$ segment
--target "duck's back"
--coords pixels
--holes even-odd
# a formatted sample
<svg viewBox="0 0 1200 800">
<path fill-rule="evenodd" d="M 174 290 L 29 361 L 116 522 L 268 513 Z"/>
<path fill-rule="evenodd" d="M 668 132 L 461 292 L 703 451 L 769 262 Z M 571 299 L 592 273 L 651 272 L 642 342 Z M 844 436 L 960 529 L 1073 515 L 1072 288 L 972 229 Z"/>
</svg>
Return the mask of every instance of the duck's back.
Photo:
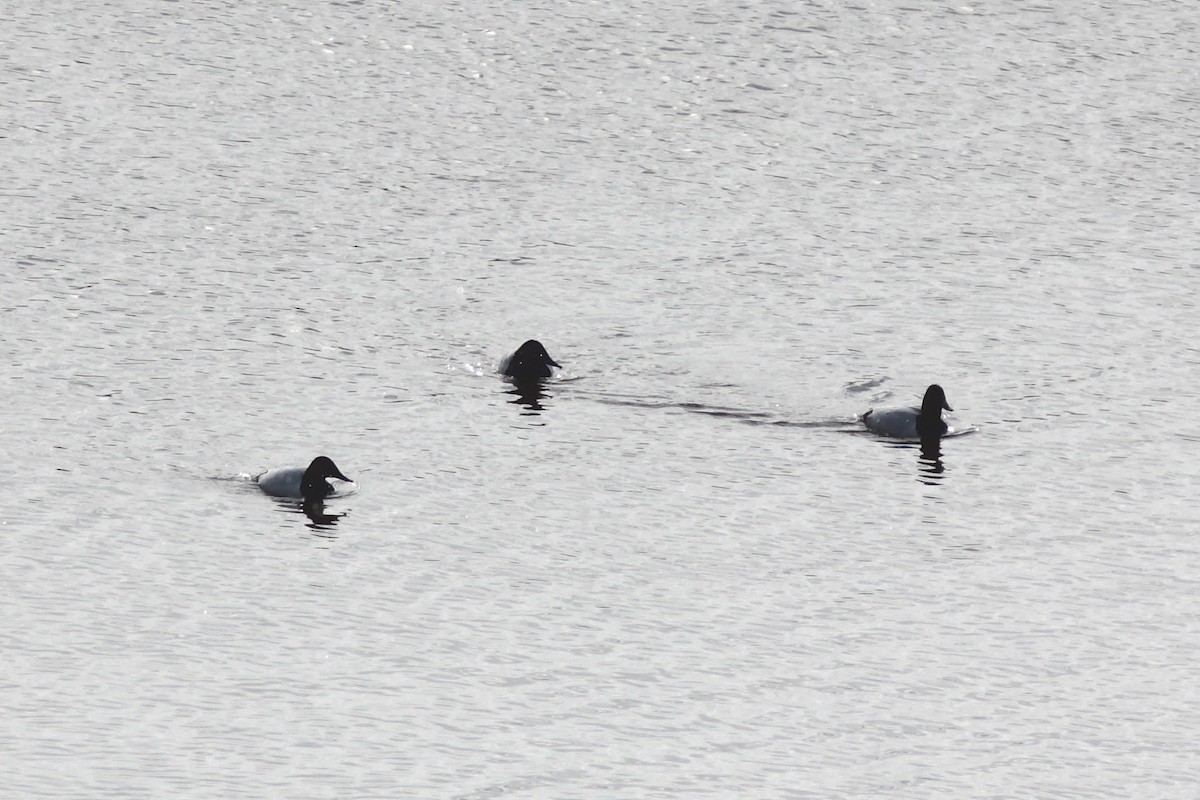
<svg viewBox="0 0 1200 800">
<path fill-rule="evenodd" d="M 305 472 L 305 468 L 292 467 L 273 469 L 263 473 L 256 479 L 259 486 L 265 493 L 276 496 L 287 497 L 302 497 L 301 488 L 301 482 Z"/>
<path fill-rule="evenodd" d="M 864 415 L 863 422 L 868 429 L 877 434 L 884 436 L 898 438 L 919 438 L 918 421 L 920 410 L 915 408 L 894 408 L 890 409 L 873 410 Z"/>
</svg>

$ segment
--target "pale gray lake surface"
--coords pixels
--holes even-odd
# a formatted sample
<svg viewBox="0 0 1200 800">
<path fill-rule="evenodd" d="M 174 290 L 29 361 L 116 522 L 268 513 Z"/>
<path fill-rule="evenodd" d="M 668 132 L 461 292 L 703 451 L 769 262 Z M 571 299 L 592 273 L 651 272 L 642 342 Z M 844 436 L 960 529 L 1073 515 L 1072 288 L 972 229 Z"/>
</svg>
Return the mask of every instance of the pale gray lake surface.
<svg viewBox="0 0 1200 800">
<path fill-rule="evenodd" d="M 1195 798 L 1200 784 L 1200 588 L 1197 298 L 1200 202 L 1200 17 L 1191 3 L 792 4 L 41 3 L 15 2 L 4 10 L 0 319 L 8 493 L 0 517 L 0 797 L 18 798 Z M 929 382 L 945 385 L 957 422 L 977 432 L 943 441 L 940 460 L 864 434 L 855 417 L 873 406 L 917 403 Z M 312 518 L 260 494 L 248 475 L 329 454 L 359 487 Z M 530 409 L 494 373 L 501 355 L 536 336 L 566 368 Z"/>
</svg>

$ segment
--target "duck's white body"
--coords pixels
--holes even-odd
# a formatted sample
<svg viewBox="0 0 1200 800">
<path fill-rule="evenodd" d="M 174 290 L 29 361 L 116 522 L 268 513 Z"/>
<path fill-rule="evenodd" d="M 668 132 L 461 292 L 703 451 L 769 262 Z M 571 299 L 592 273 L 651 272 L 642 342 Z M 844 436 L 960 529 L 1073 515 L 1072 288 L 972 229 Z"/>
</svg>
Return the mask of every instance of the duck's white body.
<svg viewBox="0 0 1200 800">
<path fill-rule="evenodd" d="M 330 459 L 324 456 L 318 456 L 307 468 L 291 467 L 270 470 L 257 476 L 256 481 L 260 488 L 267 494 L 280 497 L 300 498 L 310 501 L 320 500 L 332 494 L 335 490 L 326 478 L 335 478 L 342 481 L 350 482 L 349 478 L 343 474 Z"/>
<path fill-rule="evenodd" d="M 274 496 L 302 498 L 301 483 L 306 468 L 298 467 L 289 467 L 270 470 L 259 475 L 256 480 L 259 487 L 266 493 Z"/>
<path fill-rule="evenodd" d="M 893 408 L 867 412 L 863 419 L 865 426 L 871 431 L 882 436 L 897 438 L 921 438 L 916 424 L 920 414 L 920 408 Z"/>
</svg>

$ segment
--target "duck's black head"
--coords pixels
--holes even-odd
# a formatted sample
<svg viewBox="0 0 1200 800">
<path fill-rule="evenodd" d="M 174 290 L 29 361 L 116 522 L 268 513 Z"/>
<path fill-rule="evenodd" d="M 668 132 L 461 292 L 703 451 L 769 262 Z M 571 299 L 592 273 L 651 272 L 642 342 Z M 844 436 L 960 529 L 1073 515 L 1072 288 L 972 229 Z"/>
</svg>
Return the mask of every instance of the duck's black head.
<svg viewBox="0 0 1200 800">
<path fill-rule="evenodd" d="M 934 384 L 929 386 L 923 398 L 921 408 L 916 420 L 917 431 L 923 440 L 929 437 L 941 437 L 949 428 L 941 416 L 941 410 L 952 410 L 946 400 L 944 391 L 940 385 Z"/>
<path fill-rule="evenodd" d="M 552 373 L 551 367 L 562 367 L 552 359 L 542 344 L 536 340 L 528 340 L 521 345 L 509 358 L 503 369 L 503 374 L 517 381 L 528 381 L 551 377 Z"/>
<path fill-rule="evenodd" d="M 934 416 L 940 416 L 940 410 L 954 411 L 948 404 L 943 388 L 937 384 L 932 384 L 927 389 L 924 395 L 922 405 L 922 413 L 928 413 Z"/>
<path fill-rule="evenodd" d="M 352 481 L 341 472 L 330 458 L 323 456 L 318 456 L 310 464 L 303 474 L 301 481 L 301 494 L 307 499 L 322 498 L 327 496 L 333 492 L 333 487 L 326 479 L 331 477 L 348 482 Z"/>
</svg>

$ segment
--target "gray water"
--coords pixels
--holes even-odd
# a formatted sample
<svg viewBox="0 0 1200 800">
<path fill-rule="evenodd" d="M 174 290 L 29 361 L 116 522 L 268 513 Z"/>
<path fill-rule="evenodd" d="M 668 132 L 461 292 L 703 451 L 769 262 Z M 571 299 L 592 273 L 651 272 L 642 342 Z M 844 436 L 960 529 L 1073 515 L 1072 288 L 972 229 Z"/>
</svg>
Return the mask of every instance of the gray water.
<svg viewBox="0 0 1200 800">
<path fill-rule="evenodd" d="M 0 349 L 6 400 L 0 432 L 9 488 L 0 517 L 0 796 L 71 798 L 1194 798 L 1197 792 L 1200 395 L 1196 335 L 1200 21 L 1190 3 L 900 4 L 136 3 L 11 3 L 4 12 Z M 855 418 L 869 407 L 912 403 L 936 380 L 972 434 L 943 440 L 941 458 L 865 435 Z M 312 518 L 261 495 L 248 476 L 327 453 L 358 485 Z M 534 336 L 566 367 L 531 409 L 494 374 L 499 357 Z"/>
</svg>

